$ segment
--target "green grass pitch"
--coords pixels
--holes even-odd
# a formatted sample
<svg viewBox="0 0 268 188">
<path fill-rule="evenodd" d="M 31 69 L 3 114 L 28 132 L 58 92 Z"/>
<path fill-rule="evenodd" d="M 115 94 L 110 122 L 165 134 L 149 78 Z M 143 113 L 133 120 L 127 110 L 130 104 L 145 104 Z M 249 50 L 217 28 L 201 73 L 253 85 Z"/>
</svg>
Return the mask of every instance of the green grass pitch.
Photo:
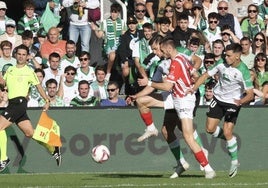
<svg viewBox="0 0 268 188">
<path fill-rule="evenodd" d="M 232 178 L 228 178 L 228 172 L 219 171 L 216 178 L 209 180 L 205 179 L 203 173 L 199 171 L 189 171 L 184 172 L 181 177 L 174 179 L 169 179 L 170 173 L 166 172 L 140 172 L 118 173 L 72 173 L 60 174 L 56 173 L 52 174 L 0 174 L 0 187 L 3 188 L 71 188 L 110 188 L 114 187 L 125 188 L 153 188 L 162 187 L 166 188 L 173 187 L 193 187 L 198 188 L 215 187 L 219 188 L 240 187 L 247 188 L 264 187 L 268 187 L 268 171 L 239 171 L 236 177 Z"/>
</svg>

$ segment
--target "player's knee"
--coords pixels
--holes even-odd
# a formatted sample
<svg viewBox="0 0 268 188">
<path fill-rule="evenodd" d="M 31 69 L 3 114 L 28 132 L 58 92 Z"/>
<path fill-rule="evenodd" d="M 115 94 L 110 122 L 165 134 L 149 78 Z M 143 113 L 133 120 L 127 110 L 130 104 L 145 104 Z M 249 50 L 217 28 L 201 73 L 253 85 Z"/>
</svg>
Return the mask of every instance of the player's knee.
<svg viewBox="0 0 268 188">
<path fill-rule="evenodd" d="M 166 141 L 168 137 L 168 134 L 165 126 L 163 126 L 161 130 L 162 134 L 165 139 Z"/>
</svg>

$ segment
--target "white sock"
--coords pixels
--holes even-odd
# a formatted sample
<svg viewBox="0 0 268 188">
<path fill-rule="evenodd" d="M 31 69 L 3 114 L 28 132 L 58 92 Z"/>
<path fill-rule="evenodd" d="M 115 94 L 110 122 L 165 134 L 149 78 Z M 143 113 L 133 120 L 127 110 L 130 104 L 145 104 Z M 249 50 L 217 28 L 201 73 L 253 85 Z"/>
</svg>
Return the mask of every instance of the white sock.
<svg viewBox="0 0 268 188">
<path fill-rule="evenodd" d="M 211 134 L 215 137 L 218 137 L 220 131 L 220 127 L 218 126 L 217 125 L 215 132 Z"/>
<path fill-rule="evenodd" d="M 204 168 L 204 169 L 206 172 L 213 171 L 212 166 L 211 168 L 210 164 L 207 164 Z"/>
<path fill-rule="evenodd" d="M 156 129 L 155 125 L 154 124 L 153 122 L 151 125 L 147 126 L 147 129 L 150 131 L 152 131 Z"/>
</svg>

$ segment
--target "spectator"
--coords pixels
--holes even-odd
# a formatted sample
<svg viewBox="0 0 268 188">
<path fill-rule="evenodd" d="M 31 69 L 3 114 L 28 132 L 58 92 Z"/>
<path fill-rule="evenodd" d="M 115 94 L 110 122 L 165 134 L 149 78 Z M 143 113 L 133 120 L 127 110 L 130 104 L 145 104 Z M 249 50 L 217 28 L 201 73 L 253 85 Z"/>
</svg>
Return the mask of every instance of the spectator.
<svg viewBox="0 0 268 188">
<path fill-rule="evenodd" d="M 175 1 L 175 5 L 174 3 L 176 17 L 179 18 L 181 14 L 184 14 L 188 16 L 190 12 L 189 11 L 189 10 L 185 8 L 185 6 L 186 8 L 185 3 L 187 4 L 188 2 L 185 0 L 173 0 Z M 190 7 L 186 7 L 189 8 L 191 9 L 191 6 L 188 6 Z"/>
<path fill-rule="evenodd" d="M 146 0 L 146 8 L 149 16 L 152 21 L 155 21 L 155 18 L 162 17 L 163 17 L 164 13 L 164 8 L 166 5 L 168 1 L 154 0 Z M 169 1 L 172 6 L 174 4 L 174 0 L 171 0 Z"/>
<path fill-rule="evenodd" d="M 204 53 L 206 53 L 211 52 L 211 48 L 208 40 L 205 36 L 202 31 L 196 30 L 194 31 L 193 31 L 190 37 L 190 41 L 193 38 L 198 38 L 199 40 L 199 44 L 198 48 L 196 52 L 196 55 L 200 56 L 203 60 L 202 56 L 203 58 Z"/>
<path fill-rule="evenodd" d="M 258 9 L 259 15 L 263 20 L 265 23 L 266 26 L 268 23 L 268 15 L 267 17 L 268 13 L 268 0 L 263 0 L 262 4 L 258 6 Z"/>
<path fill-rule="evenodd" d="M 197 29 L 198 30 L 202 31 L 206 29 L 207 27 L 207 22 L 206 24 L 207 17 L 206 19 L 203 7 L 202 2 L 201 0 L 194 0 L 193 3 L 190 15 L 189 16 L 189 28 Z"/>
<path fill-rule="evenodd" d="M 47 3 L 49 3 L 49 6 L 52 11 L 53 11 L 54 7 L 55 9 L 56 4 L 54 0 L 33 0 L 33 1 L 35 5 L 35 11 L 39 16 L 43 16 L 42 15 L 46 8 Z"/>
<path fill-rule="evenodd" d="M 62 58 L 66 53 L 66 41 L 58 39 L 60 34 L 58 28 L 54 27 L 51 27 L 48 32 L 48 39 L 42 44 L 40 49 L 41 55 L 42 58 L 47 59 L 49 58 L 49 54 L 53 53 L 51 52 L 55 52 L 58 53 Z"/>
<path fill-rule="evenodd" d="M 134 13 L 135 17 L 136 18 L 138 22 L 138 26 L 137 26 L 139 30 L 140 30 L 144 29 L 142 28 L 143 24 L 147 23 L 151 23 L 151 24 L 153 23 L 151 19 L 145 16 L 146 12 L 146 9 L 145 4 L 141 3 L 138 3 L 135 5 L 135 9 Z"/>
<path fill-rule="evenodd" d="M 46 87 L 47 95 L 49 96 L 50 102 L 50 106 L 57 107 L 63 107 L 64 105 L 63 99 L 62 92 L 61 92 L 57 89 L 59 88 L 58 86 L 58 82 L 54 79 L 52 78 L 46 81 Z M 39 102 L 39 106 L 43 106 L 45 104 L 45 100 L 43 99 Z"/>
<path fill-rule="evenodd" d="M 171 36 L 171 31 L 169 30 L 171 22 L 169 19 L 170 18 L 164 17 L 160 17 L 162 18 L 158 18 L 156 21 L 157 27 L 157 33 L 154 33 L 155 35 L 158 34 L 164 37 L 170 36 L 171 38 L 172 34 Z"/>
<path fill-rule="evenodd" d="M 69 7 L 71 10 L 70 20 L 69 31 L 69 39 L 74 41 L 76 43 L 78 42 L 78 38 L 80 35 L 81 43 L 81 51 L 84 51 L 89 52 L 90 46 L 89 46 L 91 35 L 91 29 L 89 24 L 90 20 L 88 20 L 88 8 L 94 9 L 100 6 L 99 1 L 100 0 L 83 1 L 85 0 L 63 0 L 63 2 L 62 3 L 64 7 Z"/>
<path fill-rule="evenodd" d="M 216 63 L 223 62 L 224 52 L 225 54 L 225 48 L 224 44 L 222 40 L 218 39 L 219 40 L 215 40 L 212 45 L 212 47 L 213 53 L 215 57 L 214 58 Z"/>
<path fill-rule="evenodd" d="M 217 8 L 218 0 L 203 0 L 203 3 L 202 3 L 206 19 L 207 17 L 208 19 L 208 15 L 213 12 L 217 12 Z"/>
<path fill-rule="evenodd" d="M 219 24 L 218 15 L 216 12 L 211 12 L 213 13 L 209 13 L 208 18 L 208 28 L 203 31 L 204 34 L 208 40 L 210 44 L 210 47 L 212 47 L 213 40 L 214 41 L 218 39 L 221 39 L 221 30 L 219 26 L 217 25 Z"/>
<path fill-rule="evenodd" d="M 186 48 L 188 46 L 188 42 L 192 33 L 195 30 L 191 28 L 189 28 L 189 24 L 188 15 L 184 14 L 181 14 L 178 18 L 178 25 L 172 33 L 175 43 L 176 46 L 180 46 Z"/>
<path fill-rule="evenodd" d="M 70 40 L 69 39 L 66 43 L 66 53 L 62 58 L 60 64 L 60 69 L 64 71 L 67 66 L 71 66 L 77 69 L 78 68 L 80 67 L 80 63 L 79 58 L 75 55 L 76 53 L 76 45 L 74 41 Z"/>
<path fill-rule="evenodd" d="M 258 16 L 258 6 L 253 4 L 251 4 L 248 6 L 247 13 L 248 11 L 248 16 L 244 19 L 243 20 L 241 24 L 241 28 L 242 30 L 243 36 L 247 36 L 248 37 L 252 40 L 254 37 L 258 32 L 262 32 L 265 33 L 265 25 L 263 21 L 264 20 L 259 19 Z"/>
<path fill-rule="evenodd" d="M 262 90 L 262 86 L 265 81 L 268 81 L 268 69 L 267 56 L 263 53 L 258 53 L 255 57 L 254 65 L 254 69 L 256 73 L 259 86 L 260 86 L 260 90 Z"/>
<path fill-rule="evenodd" d="M 140 40 L 136 42 L 134 47 L 133 48 L 132 55 L 134 60 L 135 66 L 138 72 L 141 77 L 147 77 L 145 70 L 146 65 L 144 63 L 145 58 L 152 52 L 149 42 L 152 38 L 153 30 L 153 25 L 150 23 L 146 23 L 142 26 L 143 28 L 144 37 L 140 39 Z"/>
<path fill-rule="evenodd" d="M 112 81 L 108 83 L 107 90 L 109 97 L 106 99 L 101 100 L 100 105 L 101 106 L 116 107 L 123 106 L 127 106 L 127 105 L 126 101 L 118 96 L 119 94 L 119 86 L 117 82 Z"/>
<path fill-rule="evenodd" d="M 40 51 L 41 46 L 47 39 L 47 35 L 46 31 L 42 28 L 37 32 L 37 41 L 35 41 L 34 46 L 36 46 Z"/>
<path fill-rule="evenodd" d="M 229 8 L 229 13 L 230 13 L 236 16 L 237 17 L 239 22 L 241 23 L 242 20 L 247 16 L 248 6 L 248 5 L 252 4 L 252 3 L 257 5 L 256 1 L 248 0 L 231 0 L 229 1 L 228 1 L 230 5 Z M 257 0 L 257 1 L 261 2 L 258 0 Z M 264 0 L 260 0 L 262 1 Z"/>
<path fill-rule="evenodd" d="M 266 45 L 266 39 L 265 35 L 261 32 L 260 32 L 258 33 L 257 33 L 253 39 L 252 46 L 252 53 L 255 55 L 259 53 L 261 53 L 261 52 L 266 54 L 267 50 Z"/>
<path fill-rule="evenodd" d="M 18 22 L 17 31 L 19 35 L 22 35 L 25 30 L 29 30 L 32 31 L 35 42 L 37 39 L 37 33 L 40 28 L 42 28 L 42 26 L 40 22 L 40 17 L 35 13 L 34 12 L 35 6 L 33 1 L 31 0 L 28 0 L 24 1 L 24 10 L 25 14 L 23 16 Z"/>
<path fill-rule="evenodd" d="M 210 105 L 210 104 L 213 99 L 213 89 L 216 84 L 216 82 L 210 81 L 211 82 L 207 82 L 205 85 L 205 93 L 203 98 L 204 99 L 200 101 L 200 105 L 206 105 L 206 106 Z"/>
<path fill-rule="evenodd" d="M 98 38 L 104 38 L 104 50 L 108 58 L 107 63 L 107 78 L 105 79 L 109 80 L 111 75 L 116 56 L 116 51 L 118 47 L 119 43 L 119 39 L 122 34 L 126 31 L 126 26 L 124 21 L 120 18 L 121 6 L 117 3 L 113 3 L 110 8 L 110 17 L 103 21 L 101 24 L 100 28 L 97 28 L 95 24 L 93 23 L 91 24 L 92 30 L 95 30 L 95 33 Z"/>
<path fill-rule="evenodd" d="M 132 57 L 132 51 L 134 46 L 136 42 L 141 39 L 143 34 L 141 30 L 137 30 L 137 23 L 138 25 L 137 19 L 133 16 L 129 16 L 127 20 L 127 23 L 128 29 L 121 37 L 121 41 L 119 46 L 117 52 L 118 57 L 121 64 L 122 71 L 122 75 L 125 83 L 125 94 L 135 94 L 137 91 L 137 85 L 138 87 L 136 80 L 137 75 L 136 74 L 134 65 L 134 61 Z"/>
<path fill-rule="evenodd" d="M 47 80 L 51 79 L 52 78 L 56 80 L 58 84 L 59 82 L 60 84 L 61 75 L 64 73 L 60 70 L 59 65 L 60 65 L 60 61 L 61 59 L 59 54 L 55 52 L 54 52 L 49 55 L 49 67 L 45 69 L 44 68 L 45 76 L 43 81 L 43 85 L 46 85 Z"/>
<path fill-rule="evenodd" d="M 16 59 L 11 56 L 12 43 L 6 40 L 5 40 L 1 42 L 0 47 L 2 52 L 2 56 L 0 58 L 0 66 L 1 76 L 2 74 L 2 70 L 5 65 L 9 64 L 16 65 Z"/>
<path fill-rule="evenodd" d="M 28 30 L 25 30 L 22 34 L 22 44 L 29 48 L 28 65 L 29 66 L 33 68 L 33 69 L 38 68 L 42 68 L 41 62 L 42 64 L 42 58 L 41 60 L 39 49 L 35 46 L 33 45 L 34 39 L 33 40 L 33 35 L 32 31 Z M 17 50 L 17 46 L 13 51 L 13 57 L 15 57 L 15 54 Z"/>
<path fill-rule="evenodd" d="M 107 89 L 108 82 L 109 81 L 105 80 L 106 72 L 106 70 L 104 66 L 102 65 L 100 65 L 96 67 L 95 72 L 96 80 L 94 81 L 90 84 L 90 95 L 93 96 L 99 101 L 103 99 L 107 99 L 108 98 L 108 94 L 106 89 Z"/>
<path fill-rule="evenodd" d="M 80 107 L 93 106 L 97 106 L 99 104 L 97 99 L 93 96 L 90 96 L 89 93 L 90 88 L 89 85 L 88 81 L 84 80 L 82 80 L 78 83 L 78 87 L 79 95 L 71 100 L 70 105 L 70 106 L 75 107 Z"/>
<path fill-rule="evenodd" d="M 4 34 L 6 29 L 6 28 L 5 24 L 8 19 L 11 19 L 6 16 L 7 7 L 5 2 L 4 1 L 0 1 L 0 35 Z"/>
<path fill-rule="evenodd" d="M 3 40 L 7 40 L 11 42 L 12 44 L 12 52 L 13 50 L 13 49 L 21 44 L 22 44 L 22 40 L 21 36 L 16 33 L 16 22 L 14 20 L 10 19 L 5 22 L 6 29 L 4 34 L 0 35 L 0 42 L 5 41 Z"/>
<path fill-rule="evenodd" d="M 40 94 L 36 88 L 35 86 L 31 86 L 29 92 L 29 97 L 27 105 L 29 107 L 39 107 L 39 104 L 42 99 L 41 95 Z M 34 71 L 36 74 L 40 83 L 42 83 L 45 76 L 45 73 L 43 69 L 39 68 L 35 69 Z M 42 88 L 45 90 L 45 87 Z"/>
<path fill-rule="evenodd" d="M 169 18 L 170 22 L 171 22 L 169 26 L 169 29 L 172 33 L 177 25 L 177 20 L 175 12 L 174 6 L 173 6 L 169 4 L 168 3 L 165 7 L 164 12 L 164 17 L 165 17 Z"/>
<path fill-rule="evenodd" d="M 82 80 L 86 80 L 90 83 L 96 80 L 95 71 L 94 72 L 94 67 L 90 66 L 91 55 L 88 52 L 82 51 L 79 57 L 80 63 L 80 68 L 77 69 L 77 73 L 76 80 L 80 81 Z"/>
<path fill-rule="evenodd" d="M 228 2 L 222 0 L 218 3 L 218 7 L 219 21 L 219 27 L 221 27 L 225 25 L 229 25 L 232 32 L 240 39 L 243 37 L 242 33 L 238 19 L 232 14 L 228 13 Z"/>
<path fill-rule="evenodd" d="M 229 25 L 225 25 L 221 27 L 221 32 L 222 40 L 224 44 L 225 47 L 230 44 L 233 43 L 240 43 L 240 39 L 233 33 Z"/>
<path fill-rule="evenodd" d="M 251 52 L 251 41 L 248 37 L 244 37 L 240 40 L 240 44 L 242 48 L 241 60 L 246 64 L 249 69 L 252 69 L 254 64 L 255 55 Z"/>
<path fill-rule="evenodd" d="M 64 69 L 64 74 L 65 80 L 62 78 L 61 80 L 63 88 L 63 96 L 64 106 L 70 106 L 70 101 L 78 95 L 78 82 L 74 79 L 77 72 L 77 69 L 70 65 Z"/>
</svg>

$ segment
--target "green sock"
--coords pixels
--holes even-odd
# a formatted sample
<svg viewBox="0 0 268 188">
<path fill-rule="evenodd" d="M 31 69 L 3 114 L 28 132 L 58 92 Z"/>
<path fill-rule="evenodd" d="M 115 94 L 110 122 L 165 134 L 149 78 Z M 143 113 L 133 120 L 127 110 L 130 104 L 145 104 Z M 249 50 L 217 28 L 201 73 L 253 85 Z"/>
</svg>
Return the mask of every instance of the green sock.
<svg viewBox="0 0 268 188">
<path fill-rule="evenodd" d="M 0 131 L 0 154 L 1 152 L 0 160 L 2 161 L 7 159 L 7 137 L 6 132 L 7 131 L 4 130 Z"/>
<path fill-rule="evenodd" d="M 179 160 L 184 159 L 184 157 L 180 149 L 180 145 L 178 140 L 176 140 L 170 143 L 169 144 L 170 149 L 176 160 L 177 161 L 181 161 Z"/>
<path fill-rule="evenodd" d="M 234 135 L 232 139 L 227 141 L 227 148 L 231 157 L 232 162 L 233 161 L 238 159 L 238 147 L 236 137 L 235 138 Z"/>
</svg>

